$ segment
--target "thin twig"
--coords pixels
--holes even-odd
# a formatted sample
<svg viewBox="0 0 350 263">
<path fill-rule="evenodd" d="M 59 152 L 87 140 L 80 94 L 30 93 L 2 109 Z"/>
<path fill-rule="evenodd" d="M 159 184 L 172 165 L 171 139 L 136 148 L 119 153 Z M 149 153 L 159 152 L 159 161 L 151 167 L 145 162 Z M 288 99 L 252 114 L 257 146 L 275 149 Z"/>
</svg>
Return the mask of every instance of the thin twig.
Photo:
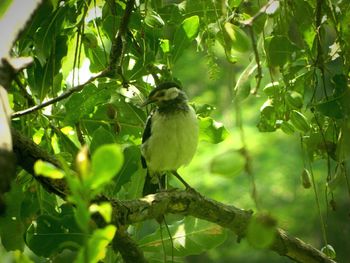
<svg viewBox="0 0 350 263">
<path fill-rule="evenodd" d="M 125 44 L 125 36 L 127 32 L 127 28 L 131 15 L 135 0 L 129 0 L 127 3 L 124 15 L 121 21 L 119 29 L 117 36 L 113 42 L 112 49 L 110 57 L 109 66 L 103 71 L 99 74 L 90 78 L 89 80 L 84 83 L 67 90 L 57 97 L 51 99 L 43 103 L 29 108 L 21 111 L 16 112 L 12 114 L 12 118 L 19 117 L 31 113 L 55 103 L 64 99 L 68 97 L 73 93 L 81 91 L 84 87 L 86 85 L 92 82 L 98 78 L 107 76 L 111 73 L 117 73 L 112 69 L 117 69 L 119 70 Z M 110 71 L 113 70 L 114 72 Z"/>
<path fill-rule="evenodd" d="M 260 85 L 262 78 L 262 70 L 260 62 L 259 51 L 258 53 L 257 45 L 254 34 L 253 26 L 249 26 L 249 30 L 252 44 L 253 49 L 256 63 L 257 65 L 256 84 L 255 88 L 253 89 L 252 94 L 256 94 L 260 86 Z"/>
<path fill-rule="evenodd" d="M 43 103 L 26 109 L 24 110 L 13 113 L 11 117 L 14 118 L 22 116 L 31 113 L 55 103 L 64 99 L 68 97 L 73 93 L 81 91 L 84 87 L 86 85 L 92 82 L 98 78 L 106 76 L 109 72 L 106 70 L 97 75 L 92 77 L 84 83 L 67 90 L 63 93 L 62 94 Z"/>
</svg>

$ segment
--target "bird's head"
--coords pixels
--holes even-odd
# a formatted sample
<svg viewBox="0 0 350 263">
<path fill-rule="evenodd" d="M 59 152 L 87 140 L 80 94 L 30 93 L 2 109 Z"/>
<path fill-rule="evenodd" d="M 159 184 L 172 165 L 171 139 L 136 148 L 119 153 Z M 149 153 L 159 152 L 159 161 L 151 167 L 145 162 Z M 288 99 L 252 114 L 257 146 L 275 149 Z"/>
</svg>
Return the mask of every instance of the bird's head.
<svg viewBox="0 0 350 263">
<path fill-rule="evenodd" d="M 158 107 L 162 108 L 163 107 L 168 107 L 172 105 L 174 105 L 186 103 L 187 99 L 186 95 L 181 89 L 181 87 L 177 84 L 173 82 L 164 82 L 151 91 L 148 97 L 144 103 L 141 105 L 143 106 L 147 105 L 151 103 L 155 103 Z"/>
</svg>

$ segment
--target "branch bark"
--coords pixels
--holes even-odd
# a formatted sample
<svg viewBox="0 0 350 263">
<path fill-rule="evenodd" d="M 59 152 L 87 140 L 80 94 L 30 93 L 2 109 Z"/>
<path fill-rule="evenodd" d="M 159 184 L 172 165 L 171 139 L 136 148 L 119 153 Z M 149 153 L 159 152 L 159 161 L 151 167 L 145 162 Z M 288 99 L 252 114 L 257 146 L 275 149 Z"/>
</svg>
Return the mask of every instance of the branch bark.
<svg viewBox="0 0 350 263">
<path fill-rule="evenodd" d="M 244 237 L 246 231 L 252 216 L 252 211 L 243 210 L 231 205 L 227 205 L 205 197 L 194 191 L 173 191 L 163 192 L 147 196 L 137 200 L 129 200 L 123 201 L 115 200 L 111 200 L 113 208 L 113 219 L 115 224 L 132 224 L 146 220 L 159 218 L 159 216 L 169 213 L 187 215 L 189 215 L 215 223 L 225 228 L 232 230 L 240 238 Z M 291 236 L 284 229 L 276 228 L 276 237 L 270 249 L 282 256 L 286 256 L 296 262 L 311 263 L 336 263 L 324 254 L 315 248 L 299 239 Z"/>
<path fill-rule="evenodd" d="M 251 218 L 253 213 L 249 210 L 244 210 L 231 205 L 227 205 L 208 198 L 195 191 L 188 191 L 170 190 L 172 191 L 158 193 L 134 200 L 123 200 L 109 199 L 113 207 L 112 222 L 118 227 L 158 218 L 163 215 L 170 213 L 175 214 L 189 215 L 215 223 L 225 228 L 232 230 L 237 235 L 239 239 L 244 237 Z M 67 188 L 64 180 L 54 180 L 46 178 L 41 178 L 34 175 L 33 166 L 36 160 L 41 159 L 52 163 L 59 166 L 59 162 L 38 146 L 16 131 L 12 129 L 14 147 L 14 151 L 17 157 L 18 163 L 24 169 L 33 175 L 49 191 L 59 195 L 64 198 L 67 194 Z M 324 254 L 315 248 L 299 239 L 289 235 L 285 230 L 276 227 L 276 238 L 270 249 L 278 253 L 279 255 L 288 257 L 296 262 L 311 263 L 336 263 Z M 134 258 L 131 254 L 140 255 L 134 251 L 123 251 L 126 262 L 137 262 L 135 261 L 127 261 L 127 257 Z M 121 237 L 126 237 L 123 244 L 127 244 L 133 240 L 121 233 Z M 135 241 L 132 245 L 137 248 Z M 100 199 L 106 201 L 105 196 Z M 126 248 L 130 248 L 131 244 L 128 244 Z"/>
</svg>

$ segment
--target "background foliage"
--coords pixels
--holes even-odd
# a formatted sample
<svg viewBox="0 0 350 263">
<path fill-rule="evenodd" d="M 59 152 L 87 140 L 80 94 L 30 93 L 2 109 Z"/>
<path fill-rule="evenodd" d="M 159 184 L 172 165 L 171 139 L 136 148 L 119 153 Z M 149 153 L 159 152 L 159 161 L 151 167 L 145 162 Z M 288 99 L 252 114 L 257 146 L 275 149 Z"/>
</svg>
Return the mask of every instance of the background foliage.
<svg viewBox="0 0 350 263">
<path fill-rule="evenodd" d="M 17 75 L 8 95 L 15 114 L 11 125 L 61 161 L 64 169 L 60 170 L 44 162 L 36 162 L 35 173 L 51 178 L 66 178 L 71 191 L 68 203 L 46 191 L 24 170 L 18 169 L 17 178 L 7 196 L 8 210 L 1 220 L 2 261 L 13 259 L 18 262 L 44 262 L 47 257 L 55 262 L 82 261 L 88 258 L 92 262 L 114 262 L 121 259 L 108 245 L 116 230 L 112 224 L 99 229 L 91 223 L 91 214 L 97 211 L 110 223 L 110 204 L 90 205 L 91 201 L 102 191 L 108 196 L 120 199 L 140 198 L 145 173 L 140 164 L 140 139 L 147 112 L 139 106 L 153 86 L 161 81 L 175 79 L 181 82 L 199 116 L 201 139 L 197 155 L 190 166 L 180 171 L 186 181 L 205 195 L 223 202 L 254 209 L 280 226 L 331 255 L 334 248 L 338 262 L 348 262 L 349 232 L 349 203 L 350 191 L 348 175 L 349 138 L 349 44 L 350 2 L 337 0 L 291 1 L 245 1 L 239 0 L 217 1 L 196 0 L 176 1 L 154 0 L 136 1 L 125 35 L 121 59 L 113 64 L 113 43 L 126 9 L 126 2 L 117 0 L 88 0 L 68 1 L 49 0 L 40 5 L 13 47 L 12 56 L 33 56 L 33 63 Z M 188 217 L 169 216 L 166 221 L 173 236 L 175 260 L 193 262 L 289 262 L 263 248 L 269 245 L 269 230 L 258 225 L 251 227 L 247 237 L 238 244 L 232 234 L 211 223 Z M 163 261 L 163 246 L 169 261 L 172 251 L 167 231 L 154 222 L 146 222 L 129 229 L 150 261 Z M 81 87 L 67 97 L 30 114 L 21 111 L 62 95 L 75 87 Z M 4 14 L 12 1 L 0 3 L 0 15 Z M 114 74 L 100 75 L 102 71 L 115 66 Z M 87 160 L 87 152 L 83 145 L 88 145 L 92 161 Z M 170 185 L 181 187 L 176 180 L 170 179 Z M 69 171 L 74 165 L 76 172 Z"/>
</svg>

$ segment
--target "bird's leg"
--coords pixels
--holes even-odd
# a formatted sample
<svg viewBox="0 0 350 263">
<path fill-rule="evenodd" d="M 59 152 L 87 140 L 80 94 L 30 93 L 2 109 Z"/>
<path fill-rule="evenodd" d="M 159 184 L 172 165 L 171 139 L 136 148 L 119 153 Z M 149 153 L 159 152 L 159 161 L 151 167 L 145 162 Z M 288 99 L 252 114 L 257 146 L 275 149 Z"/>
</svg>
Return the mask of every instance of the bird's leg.
<svg viewBox="0 0 350 263">
<path fill-rule="evenodd" d="M 187 191 L 188 190 L 193 190 L 194 192 L 194 189 L 180 176 L 176 170 L 175 171 L 171 171 L 171 172 L 176 178 L 180 180 L 183 185 L 185 185 Z"/>
</svg>

